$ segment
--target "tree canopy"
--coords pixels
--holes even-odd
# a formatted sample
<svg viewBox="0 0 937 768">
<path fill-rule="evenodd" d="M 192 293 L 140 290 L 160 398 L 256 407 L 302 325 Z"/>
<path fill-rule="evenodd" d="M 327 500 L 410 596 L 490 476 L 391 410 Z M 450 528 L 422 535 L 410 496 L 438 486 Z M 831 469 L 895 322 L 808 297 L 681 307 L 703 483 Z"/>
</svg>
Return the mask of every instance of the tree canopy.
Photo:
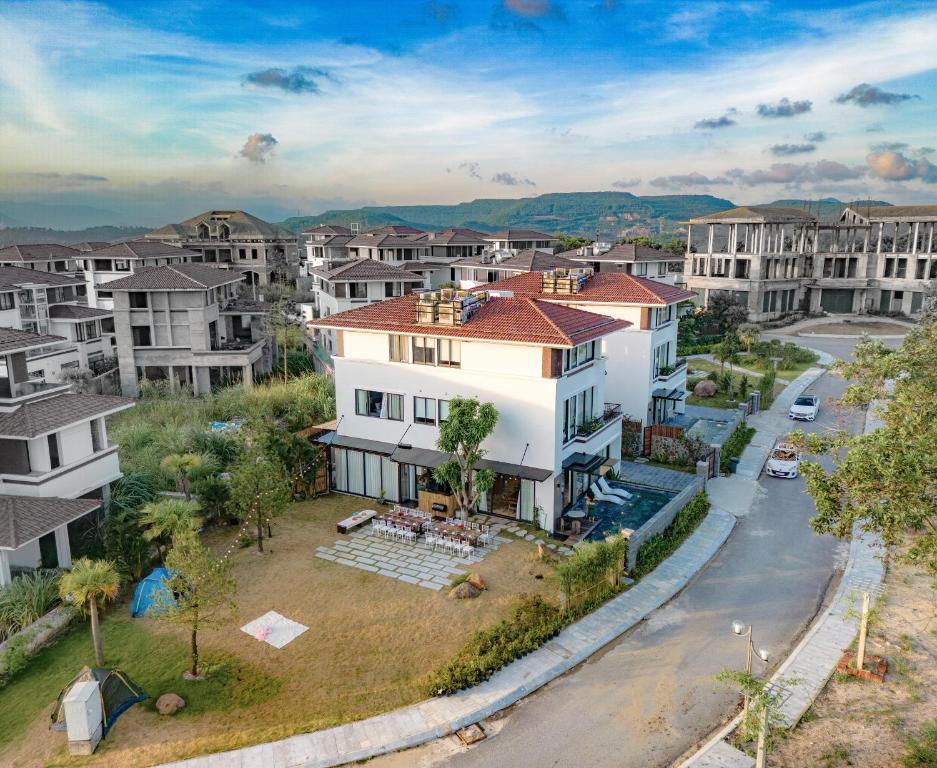
<svg viewBox="0 0 937 768">
<path fill-rule="evenodd" d="M 244 453 L 232 472 L 231 483 L 231 506 L 240 519 L 254 523 L 256 531 L 258 551 L 263 552 L 263 542 L 265 525 L 269 533 L 271 519 L 285 510 L 291 499 L 289 488 L 289 480 L 282 466 L 278 460 L 266 456 L 255 448 Z"/>
<path fill-rule="evenodd" d="M 481 494 L 491 488 L 494 482 L 494 473 L 488 469 L 475 470 L 476 463 L 486 454 L 480 445 L 493 431 L 498 419 L 498 411 L 492 403 L 480 403 L 477 399 L 453 398 L 449 404 L 449 415 L 447 421 L 441 424 L 437 446 L 440 450 L 451 454 L 452 458 L 434 470 L 434 476 L 437 481 L 448 484 L 456 497 L 463 517 L 476 509 Z"/>
<path fill-rule="evenodd" d="M 909 544 L 902 557 L 937 576 L 937 316 L 931 315 L 907 335 L 898 351 L 890 351 L 881 341 L 863 337 L 855 347 L 853 362 L 838 361 L 833 369 L 852 382 L 841 399 L 842 404 L 872 408 L 883 424 L 869 433 L 856 436 L 841 432 L 831 435 L 799 435 L 799 439 L 814 453 L 841 453 L 842 458 L 830 472 L 815 462 L 803 462 L 803 472 L 819 512 L 811 522 L 815 532 L 847 537 L 856 522 L 865 530 L 880 534 L 888 544 Z"/>
</svg>

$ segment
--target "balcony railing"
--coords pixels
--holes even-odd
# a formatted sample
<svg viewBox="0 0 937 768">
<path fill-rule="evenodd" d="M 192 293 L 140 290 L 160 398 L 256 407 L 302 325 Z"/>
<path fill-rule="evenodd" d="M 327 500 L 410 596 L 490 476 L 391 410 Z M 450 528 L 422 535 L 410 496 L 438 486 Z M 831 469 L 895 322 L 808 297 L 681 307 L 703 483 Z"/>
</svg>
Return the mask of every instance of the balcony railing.
<svg viewBox="0 0 937 768">
<path fill-rule="evenodd" d="M 621 419 L 621 405 L 616 403 L 604 403 L 602 414 L 588 421 L 570 428 L 567 442 L 574 439 L 582 441 L 586 440 L 609 424 Z"/>
<path fill-rule="evenodd" d="M 664 380 L 669 378 L 687 366 L 687 358 L 677 358 L 674 364 L 661 366 L 655 371 L 655 378 L 659 380 Z"/>
</svg>

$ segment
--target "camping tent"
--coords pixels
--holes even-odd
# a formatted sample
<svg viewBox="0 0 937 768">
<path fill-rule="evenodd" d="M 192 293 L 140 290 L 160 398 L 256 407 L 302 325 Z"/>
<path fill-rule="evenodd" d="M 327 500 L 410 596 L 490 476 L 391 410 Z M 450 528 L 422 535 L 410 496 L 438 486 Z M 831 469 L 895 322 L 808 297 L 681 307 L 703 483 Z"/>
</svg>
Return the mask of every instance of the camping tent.
<svg viewBox="0 0 937 768">
<path fill-rule="evenodd" d="M 171 603 L 171 594 L 167 585 L 168 571 L 162 567 L 158 567 L 137 584 L 131 607 L 132 617 L 139 617 L 145 615 L 149 612 L 159 610 L 160 604 L 159 595 L 164 595 L 170 598 L 166 601 Z"/>
<path fill-rule="evenodd" d="M 63 704 L 64 698 L 75 682 L 98 681 L 103 717 L 103 735 L 106 736 L 117 717 L 134 704 L 147 698 L 144 691 L 118 669 L 85 667 L 79 674 L 62 689 L 51 716 L 51 729 L 66 731 L 66 725 Z"/>
</svg>

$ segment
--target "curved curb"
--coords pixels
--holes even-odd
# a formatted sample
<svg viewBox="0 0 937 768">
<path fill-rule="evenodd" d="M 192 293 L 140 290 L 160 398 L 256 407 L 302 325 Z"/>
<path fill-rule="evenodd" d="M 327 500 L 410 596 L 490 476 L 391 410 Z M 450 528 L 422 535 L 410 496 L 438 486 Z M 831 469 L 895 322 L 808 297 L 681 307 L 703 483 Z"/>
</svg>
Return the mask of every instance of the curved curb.
<svg viewBox="0 0 937 768">
<path fill-rule="evenodd" d="M 697 528 L 677 550 L 651 573 L 630 589 L 563 630 L 559 635 L 536 651 L 511 663 L 487 681 L 451 696 L 426 700 L 417 704 L 364 720 L 250 747 L 164 764 L 166 768 L 327 768 L 421 745 L 484 719 L 511 705 L 572 669 L 641 621 L 680 592 L 720 549 L 734 529 L 736 517 L 714 506 Z"/>
</svg>

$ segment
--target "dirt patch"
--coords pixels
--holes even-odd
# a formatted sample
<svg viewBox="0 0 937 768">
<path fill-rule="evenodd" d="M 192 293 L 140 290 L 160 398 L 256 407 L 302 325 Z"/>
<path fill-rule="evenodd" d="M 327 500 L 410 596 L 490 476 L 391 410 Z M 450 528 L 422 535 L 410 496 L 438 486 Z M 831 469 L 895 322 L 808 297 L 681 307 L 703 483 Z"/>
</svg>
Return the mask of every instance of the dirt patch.
<svg viewBox="0 0 937 768">
<path fill-rule="evenodd" d="M 879 620 L 870 632 L 869 652 L 887 658 L 888 670 L 882 685 L 843 675 L 834 675 L 796 730 L 778 743 L 769 758 L 769 765 L 787 768 L 836 768 L 853 765 L 865 768 L 890 768 L 901 765 L 908 738 L 917 735 L 925 724 L 937 718 L 937 592 L 932 587 L 932 579 L 902 564 L 892 564 L 886 580 L 886 593 L 877 611 Z"/>
<path fill-rule="evenodd" d="M 808 337 L 814 335 L 834 334 L 839 335 L 851 335 L 858 336 L 866 333 L 872 335 L 905 335 L 910 329 L 902 325 L 880 321 L 864 321 L 862 322 L 837 322 L 813 326 L 796 332 L 796 336 Z"/>
</svg>

